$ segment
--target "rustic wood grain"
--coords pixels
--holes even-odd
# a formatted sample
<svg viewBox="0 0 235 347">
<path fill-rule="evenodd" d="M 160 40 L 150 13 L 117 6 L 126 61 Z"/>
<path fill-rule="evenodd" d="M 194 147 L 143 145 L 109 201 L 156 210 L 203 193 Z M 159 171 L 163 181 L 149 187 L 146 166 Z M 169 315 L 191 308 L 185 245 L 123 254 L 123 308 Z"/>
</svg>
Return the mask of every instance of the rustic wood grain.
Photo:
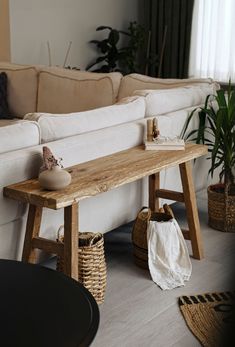
<svg viewBox="0 0 235 347">
<path fill-rule="evenodd" d="M 145 151 L 143 145 L 133 148 L 104 157 L 80 164 L 67 169 L 72 174 L 72 181 L 70 185 L 64 189 L 57 191 L 48 191 L 41 188 L 37 179 L 34 179 L 12 185 L 4 188 L 4 196 L 39 206 L 47 207 L 53 209 L 59 209 L 70 205 L 81 200 L 118 187 L 120 186 L 157 173 L 164 169 L 178 165 L 206 154 L 207 150 L 207 146 L 188 143 L 184 151 Z"/>
<path fill-rule="evenodd" d="M 160 185 L 160 174 L 159 172 L 155 174 L 149 176 L 149 207 L 151 210 L 156 212 L 159 211 L 159 199 L 160 198 L 156 197 L 155 191 L 159 189 Z"/>
<path fill-rule="evenodd" d="M 197 207 L 192 174 L 191 164 L 189 161 L 184 163 L 180 164 L 180 171 L 183 190 L 186 210 L 187 218 L 189 229 L 189 234 L 191 242 L 192 247 L 193 255 L 196 259 L 203 259 L 203 246 L 201 237 L 200 226 Z"/>
<path fill-rule="evenodd" d="M 162 198 L 171 200 L 180 202 L 184 202 L 184 197 L 183 193 L 175 191 L 164 189 L 157 189 L 156 191 L 156 195 L 158 198 Z"/>
<path fill-rule="evenodd" d="M 37 238 L 33 238 L 32 243 L 32 247 L 35 248 L 43 250 L 48 253 L 55 254 L 56 254 L 62 257 L 64 254 L 64 248 L 63 243 L 61 243 L 51 240 L 39 237 L 35 237 Z"/>
<path fill-rule="evenodd" d="M 78 280 L 78 203 L 74 203 L 73 205 L 65 207 L 64 212 L 64 271 L 66 275 Z"/>
<path fill-rule="evenodd" d="M 181 228 L 182 233 L 184 237 L 184 239 L 189 240 L 190 240 L 190 237 L 189 230 L 183 229 Z"/>
<path fill-rule="evenodd" d="M 42 207 L 41 207 L 30 205 L 29 208 L 27 220 L 26 230 L 23 249 L 22 260 L 22 261 L 26 262 L 35 263 L 36 261 L 36 252 L 34 248 L 32 248 L 32 239 L 38 236 L 40 231 L 41 220 L 42 216 Z"/>
</svg>

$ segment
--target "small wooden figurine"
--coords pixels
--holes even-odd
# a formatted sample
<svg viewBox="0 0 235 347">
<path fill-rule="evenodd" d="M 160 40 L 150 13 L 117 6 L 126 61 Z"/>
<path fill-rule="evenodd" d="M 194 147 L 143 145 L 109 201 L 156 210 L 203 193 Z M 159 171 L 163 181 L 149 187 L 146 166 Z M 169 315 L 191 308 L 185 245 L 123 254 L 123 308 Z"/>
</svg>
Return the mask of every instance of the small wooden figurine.
<svg viewBox="0 0 235 347">
<path fill-rule="evenodd" d="M 153 119 L 148 119 L 147 122 L 147 141 L 153 141 Z"/>
<path fill-rule="evenodd" d="M 157 118 L 154 118 L 153 123 L 153 139 L 157 139 L 158 135 L 159 137 L 160 132 L 158 128 L 158 123 Z"/>
</svg>

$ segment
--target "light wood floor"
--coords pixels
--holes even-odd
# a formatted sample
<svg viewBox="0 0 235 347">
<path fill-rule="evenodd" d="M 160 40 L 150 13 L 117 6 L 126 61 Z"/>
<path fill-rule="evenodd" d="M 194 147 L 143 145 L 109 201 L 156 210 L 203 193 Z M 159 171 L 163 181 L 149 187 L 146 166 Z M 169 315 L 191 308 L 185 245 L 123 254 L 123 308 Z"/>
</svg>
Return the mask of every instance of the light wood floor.
<svg viewBox="0 0 235 347">
<path fill-rule="evenodd" d="M 179 310 L 177 302 L 179 296 L 197 294 L 215 291 L 221 291 L 234 289 L 232 281 L 232 271 L 235 258 L 235 233 L 225 233 L 211 229 L 207 225 L 207 204 L 206 195 L 203 191 L 198 197 L 198 206 L 205 251 L 205 259 L 199 261 L 192 258 L 192 275 L 189 282 L 183 287 L 167 291 L 161 290 L 151 279 L 148 271 L 139 268 L 133 263 L 131 237 L 131 231 L 132 223 L 105 234 L 106 257 L 108 274 L 105 301 L 100 307 L 100 326 L 91 347 L 197 347 L 201 345 L 187 327 Z M 186 226 L 184 208 L 182 204 L 173 204 L 173 209 L 180 226 Z"/>
<path fill-rule="evenodd" d="M 105 301 L 100 307 L 100 325 L 92 347 L 192 347 L 201 346 L 186 326 L 178 307 L 177 300 L 179 296 L 203 293 L 207 292 L 229 290 L 234 289 L 231 282 L 233 263 L 235 259 L 235 234 L 222 232 L 211 229 L 207 226 L 207 202 L 204 192 L 198 196 L 198 206 L 205 250 L 205 259 L 200 261 L 192 259 L 193 270 L 190 281 L 183 287 L 164 292 L 152 281 L 148 272 L 139 268 L 133 263 L 131 237 L 131 225 L 120 228 L 105 235 L 107 270 L 108 268 L 107 287 Z M 174 211 L 182 227 L 185 223 L 184 209 L 182 204 L 174 204 Z"/>
</svg>

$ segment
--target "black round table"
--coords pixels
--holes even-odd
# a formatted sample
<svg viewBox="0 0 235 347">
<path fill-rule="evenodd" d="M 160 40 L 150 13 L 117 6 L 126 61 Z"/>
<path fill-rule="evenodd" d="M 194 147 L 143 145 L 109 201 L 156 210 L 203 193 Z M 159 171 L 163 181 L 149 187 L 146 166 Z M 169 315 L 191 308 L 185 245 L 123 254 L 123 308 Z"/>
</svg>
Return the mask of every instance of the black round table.
<svg viewBox="0 0 235 347">
<path fill-rule="evenodd" d="M 99 322 L 99 310 L 96 301 L 86 288 L 81 284 L 59 272 L 37 265 L 8 260 L 0 260 L 0 346 L 7 347 L 66 347 L 89 346 L 94 338 L 98 328 Z"/>
</svg>

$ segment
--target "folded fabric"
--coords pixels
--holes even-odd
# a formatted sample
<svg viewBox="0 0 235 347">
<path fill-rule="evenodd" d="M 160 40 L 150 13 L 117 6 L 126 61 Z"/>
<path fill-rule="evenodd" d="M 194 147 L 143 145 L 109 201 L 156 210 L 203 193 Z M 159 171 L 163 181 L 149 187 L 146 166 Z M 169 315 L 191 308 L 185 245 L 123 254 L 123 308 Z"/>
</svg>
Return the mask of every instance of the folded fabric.
<svg viewBox="0 0 235 347">
<path fill-rule="evenodd" d="M 163 290 L 170 289 L 181 286 L 184 286 L 184 282 L 189 280 L 192 271 L 192 267 L 188 252 L 187 246 L 177 221 L 174 218 L 169 221 L 165 222 L 150 221 L 147 230 L 148 252 L 148 263 L 151 276 L 153 281 Z"/>
</svg>

